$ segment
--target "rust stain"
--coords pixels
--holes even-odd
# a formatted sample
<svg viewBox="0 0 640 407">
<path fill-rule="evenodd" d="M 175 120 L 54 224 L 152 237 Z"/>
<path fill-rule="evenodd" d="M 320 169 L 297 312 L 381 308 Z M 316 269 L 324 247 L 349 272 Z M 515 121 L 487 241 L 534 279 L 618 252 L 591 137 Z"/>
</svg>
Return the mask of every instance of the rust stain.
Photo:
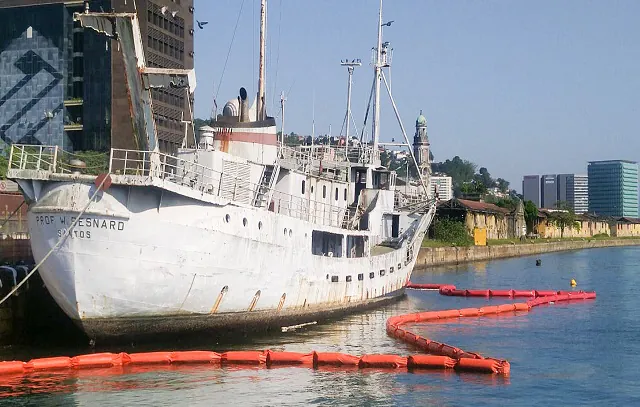
<svg viewBox="0 0 640 407">
<path fill-rule="evenodd" d="M 248 309 L 249 312 L 253 311 L 253 310 L 255 307 L 260 296 L 261 292 L 259 289 L 254 296 L 252 301 Z"/>
<path fill-rule="evenodd" d="M 277 308 L 277 312 L 280 312 L 283 307 L 286 297 L 286 293 L 283 293 L 283 294 L 280 300 L 279 304 Z"/>
<path fill-rule="evenodd" d="M 225 285 L 220 292 L 216 300 L 216 301 L 211 309 L 210 314 L 216 313 L 221 303 L 224 296 L 228 290 L 228 286 Z"/>
</svg>

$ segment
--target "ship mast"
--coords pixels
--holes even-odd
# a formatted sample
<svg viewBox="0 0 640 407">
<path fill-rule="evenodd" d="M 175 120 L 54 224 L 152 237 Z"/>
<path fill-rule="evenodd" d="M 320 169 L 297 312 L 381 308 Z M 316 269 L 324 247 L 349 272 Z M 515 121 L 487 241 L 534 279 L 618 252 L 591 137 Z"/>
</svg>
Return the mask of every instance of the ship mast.
<svg viewBox="0 0 640 407">
<path fill-rule="evenodd" d="M 256 121 L 265 120 L 265 108 L 264 104 L 265 100 L 265 43 L 266 21 L 266 0 L 261 0 L 260 26 L 259 63 L 259 72 L 258 87 L 256 117 Z"/>
<path fill-rule="evenodd" d="M 381 56 L 382 40 L 382 0 L 380 0 L 378 31 L 378 36 L 375 60 L 374 63 L 375 84 L 374 105 L 372 125 L 373 149 L 374 155 L 378 148 L 379 136 L 379 126 L 380 104 L 380 90 L 382 78 L 381 76 L 382 60 Z"/>
</svg>

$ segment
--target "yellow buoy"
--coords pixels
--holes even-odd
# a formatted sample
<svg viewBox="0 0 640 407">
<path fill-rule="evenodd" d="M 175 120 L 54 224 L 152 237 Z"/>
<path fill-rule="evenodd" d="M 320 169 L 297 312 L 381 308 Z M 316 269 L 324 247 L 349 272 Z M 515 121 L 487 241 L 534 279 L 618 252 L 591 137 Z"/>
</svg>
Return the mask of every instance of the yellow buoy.
<svg viewBox="0 0 640 407">
<path fill-rule="evenodd" d="M 572 287 L 578 286 L 577 285 L 577 283 L 575 279 L 571 279 L 571 282 L 570 283 Z"/>
</svg>

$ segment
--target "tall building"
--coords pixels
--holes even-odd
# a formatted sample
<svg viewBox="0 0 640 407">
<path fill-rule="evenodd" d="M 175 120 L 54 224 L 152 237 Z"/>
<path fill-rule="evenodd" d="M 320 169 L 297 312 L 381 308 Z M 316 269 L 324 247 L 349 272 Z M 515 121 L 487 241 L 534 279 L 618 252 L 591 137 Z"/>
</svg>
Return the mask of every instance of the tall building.
<svg viewBox="0 0 640 407">
<path fill-rule="evenodd" d="M 569 177 L 573 174 L 558 174 L 556 179 L 557 191 L 557 201 L 568 202 L 568 195 L 567 197 L 568 189 L 568 185 Z"/>
<path fill-rule="evenodd" d="M 432 197 L 436 196 L 437 192 L 438 199 L 444 201 L 449 200 L 453 198 L 453 194 L 452 177 L 448 176 L 444 176 L 436 175 L 437 176 L 432 176 L 430 181 L 431 183 L 430 189 L 431 189 L 430 193 Z"/>
<path fill-rule="evenodd" d="M 1 0 L 0 5 L 0 144 L 0 150 L 12 143 L 56 145 L 68 151 L 87 150 L 106 151 L 110 148 L 135 148 L 132 135 L 133 129 L 125 80 L 122 54 L 116 42 L 90 29 L 83 29 L 73 18 L 73 12 L 83 12 L 86 2 L 91 11 L 137 12 L 148 66 L 155 67 L 193 69 L 193 0 L 135 0 L 135 7 L 133 0 L 92 0 L 87 2 L 70 0 Z M 154 112 L 161 151 L 174 152 L 183 143 L 185 126 L 180 120 L 190 117 L 188 99 L 183 90 L 163 88 L 152 91 Z"/>
<path fill-rule="evenodd" d="M 638 162 L 623 160 L 608 160 L 606 161 L 593 161 L 588 163 L 588 190 L 589 212 L 606 216 L 638 218 Z"/>
<path fill-rule="evenodd" d="M 419 115 L 416 120 L 413 147 L 416 160 L 420 172 L 427 182 L 426 188 L 429 192 L 433 189 L 430 184 L 431 182 L 431 164 L 429 147 L 430 145 L 427 133 L 427 121 L 421 110 Z M 430 197 L 434 197 L 433 193 Z"/>
<path fill-rule="evenodd" d="M 416 121 L 413 148 L 417 163 L 423 175 L 426 175 L 430 170 L 429 147 L 430 145 L 427 132 L 427 121 L 421 110 L 420 113 Z"/>
<path fill-rule="evenodd" d="M 589 201 L 588 196 L 588 175 L 568 174 L 566 181 L 566 201 L 576 214 L 581 214 L 588 211 L 588 205 Z"/>
<path fill-rule="evenodd" d="M 522 187 L 523 193 L 523 197 L 525 201 L 531 201 L 539 208 L 541 203 L 540 198 L 540 177 L 537 175 L 527 175 L 523 177 Z"/>
<path fill-rule="evenodd" d="M 554 209 L 557 207 L 558 197 L 558 191 L 556 175 L 554 174 L 550 174 L 548 175 L 543 175 L 540 177 L 541 205 L 542 208 Z"/>
</svg>

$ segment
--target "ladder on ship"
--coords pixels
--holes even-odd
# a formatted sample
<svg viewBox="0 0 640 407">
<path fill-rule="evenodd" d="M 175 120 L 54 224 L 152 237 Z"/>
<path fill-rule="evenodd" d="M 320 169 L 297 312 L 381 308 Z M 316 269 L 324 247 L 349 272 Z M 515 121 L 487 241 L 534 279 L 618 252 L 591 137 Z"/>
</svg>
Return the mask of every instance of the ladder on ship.
<svg viewBox="0 0 640 407">
<path fill-rule="evenodd" d="M 280 165 L 265 165 L 263 171 L 260 183 L 256 191 L 256 196 L 255 194 L 253 205 L 260 208 L 268 206 L 271 200 L 273 194 L 273 190 L 279 174 L 280 169 Z"/>
</svg>

